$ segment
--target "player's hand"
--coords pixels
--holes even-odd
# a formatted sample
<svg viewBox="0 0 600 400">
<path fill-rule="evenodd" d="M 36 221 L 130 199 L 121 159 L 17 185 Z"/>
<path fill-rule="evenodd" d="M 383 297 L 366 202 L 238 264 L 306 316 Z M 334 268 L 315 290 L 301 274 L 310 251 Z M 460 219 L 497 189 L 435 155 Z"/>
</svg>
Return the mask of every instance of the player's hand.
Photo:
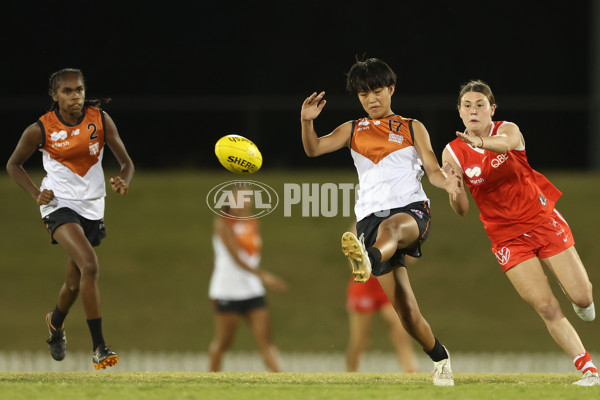
<svg viewBox="0 0 600 400">
<path fill-rule="evenodd" d="M 36 201 L 38 205 L 46 205 L 50 203 L 54 198 L 54 194 L 52 190 L 45 189 L 40 192 L 40 193 L 37 198 Z"/>
<path fill-rule="evenodd" d="M 289 289 L 287 283 L 278 277 L 262 269 L 259 275 L 262 281 L 267 288 L 280 292 L 285 292 Z"/>
<path fill-rule="evenodd" d="M 458 137 L 466 143 L 475 148 L 479 148 L 481 145 L 482 141 L 481 137 L 475 135 L 468 132 L 467 133 L 459 132 L 457 130 L 456 135 Z"/>
<path fill-rule="evenodd" d="M 460 193 L 462 184 L 462 180 L 461 178 L 451 165 L 449 162 L 445 162 L 443 166 L 443 171 L 446 176 L 445 188 L 447 192 L 451 195 L 454 201 Z"/>
<path fill-rule="evenodd" d="M 124 195 L 127 193 L 128 189 L 128 184 L 120 177 L 118 176 L 110 179 L 110 183 L 112 188 L 117 194 Z"/>
<path fill-rule="evenodd" d="M 323 99 L 325 92 L 323 91 L 318 94 L 315 92 L 305 99 L 302 105 L 301 112 L 301 121 L 311 121 L 317 118 L 326 104 L 326 100 Z"/>
</svg>

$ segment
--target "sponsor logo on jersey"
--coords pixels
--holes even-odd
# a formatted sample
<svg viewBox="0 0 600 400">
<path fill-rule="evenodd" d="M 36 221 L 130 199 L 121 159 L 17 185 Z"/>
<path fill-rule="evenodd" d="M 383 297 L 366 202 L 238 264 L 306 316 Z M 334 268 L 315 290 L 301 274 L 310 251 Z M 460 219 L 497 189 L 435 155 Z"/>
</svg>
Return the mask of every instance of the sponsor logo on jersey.
<svg viewBox="0 0 600 400">
<path fill-rule="evenodd" d="M 493 168 L 497 168 L 510 158 L 509 157 L 509 156 L 505 154 L 499 154 L 497 157 L 491 160 L 491 165 Z"/>
<path fill-rule="evenodd" d="M 474 165 L 466 167 L 464 171 L 466 176 L 469 178 L 469 182 L 473 185 L 477 185 L 482 183 L 485 181 L 481 176 L 482 171 L 480 165 Z"/>
<path fill-rule="evenodd" d="M 64 130 L 62 130 L 58 132 L 54 132 L 50 135 L 50 139 L 53 141 L 65 140 L 66 139 L 68 135 L 66 131 Z"/>
<path fill-rule="evenodd" d="M 541 192 L 538 199 L 541 204 L 545 207 L 547 203 L 547 199 L 545 197 Z"/>
<path fill-rule="evenodd" d="M 507 264 L 510 259 L 510 251 L 507 247 L 503 247 L 502 249 L 494 253 L 500 265 L 504 265 Z"/>
<path fill-rule="evenodd" d="M 89 144 L 89 149 L 90 155 L 96 155 L 100 152 L 99 147 L 99 143 Z"/>
<path fill-rule="evenodd" d="M 465 174 L 470 178 L 477 177 L 481 175 L 481 170 L 480 166 L 475 166 L 471 168 L 467 168 L 465 171 Z"/>
<path fill-rule="evenodd" d="M 404 137 L 400 135 L 392 133 L 390 133 L 388 139 L 388 141 L 397 143 L 402 144 L 404 140 Z"/>
</svg>

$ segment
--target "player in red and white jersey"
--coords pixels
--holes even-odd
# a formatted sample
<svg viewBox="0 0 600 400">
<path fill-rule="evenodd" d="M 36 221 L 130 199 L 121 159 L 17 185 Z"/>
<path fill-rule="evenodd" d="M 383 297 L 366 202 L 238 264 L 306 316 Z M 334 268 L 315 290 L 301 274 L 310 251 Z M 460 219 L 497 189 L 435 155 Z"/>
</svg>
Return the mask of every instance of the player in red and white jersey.
<svg viewBox="0 0 600 400">
<path fill-rule="evenodd" d="M 63 322 L 80 293 L 93 345 L 93 365 L 97 369 L 115 365 L 119 357 L 107 347 L 103 337 L 98 284 L 97 280 L 99 267 L 98 260 L 94 249 L 106 235 L 104 224 L 104 198 L 106 194 L 102 161 L 105 143 L 109 146 L 120 166 L 120 174 L 110 179 L 112 189 L 121 196 L 126 194 L 134 172 L 134 167 L 113 121 L 108 114 L 98 108 L 99 100 L 86 100 L 84 78 L 81 70 L 68 68 L 56 72 L 50 76 L 49 93 L 54 101 L 51 110 L 34 123 L 26 128 L 7 164 L 7 172 L 39 205 L 43 221 L 53 242 L 60 245 L 67 251 L 66 279 L 60 290 L 57 305 L 45 316 L 50 335 L 47 341 L 50 353 L 55 360 L 63 360 L 66 354 L 66 337 Z M 47 174 L 38 189 L 22 166 L 37 148 L 42 152 L 44 168 Z"/>
<path fill-rule="evenodd" d="M 584 386 L 600 385 L 598 371 L 575 330 L 562 312 L 559 304 L 551 289 L 543 268 L 542 263 L 553 273 L 567 296 L 572 302 L 577 315 L 585 321 L 594 321 L 595 315 L 591 282 L 575 248 L 573 236 L 567 222 L 554 207 L 561 194 L 543 175 L 532 169 L 527 160 L 524 138 L 517 125 L 510 122 L 492 120 L 496 107 L 494 96 L 489 86 L 481 81 L 470 81 L 461 88 L 458 101 L 458 112 L 467 130 L 455 133 L 458 137 L 448 144 L 443 153 L 443 161 L 453 167 L 452 173 L 462 171 L 461 177 L 470 191 L 477 206 L 486 232 L 492 244 L 492 249 L 502 269 L 521 297 L 536 310 L 545 323 L 549 332 L 557 343 L 574 361 L 575 366 L 583 373 L 582 379 L 574 383 Z M 450 203 L 457 214 L 465 215 L 469 208 L 469 202 L 465 189 L 461 187 L 460 196 L 450 198 Z"/>
<path fill-rule="evenodd" d="M 421 256 L 421 245 L 428 235 L 430 218 L 429 202 L 422 188 L 420 180 L 424 170 L 432 185 L 456 194 L 459 181 L 452 173 L 447 180 L 432 149 L 429 134 L 421 122 L 400 116 L 392 111 L 391 99 L 396 89 L 396 75 L 386 63 L 378 59 L 372 58 L 354 63 L 347 76 L 347 88 L 350 93 L 356 94 L 367 116 L 356 121 L 349 121 L 335 128 L 330 134 L 319 137 L 315 131 L 313 121 L 318 117 L 326 103 L 324 92 L 311 94 L 304 102 L 301 111 L 302 140 L 306 155 L 313 157 L 332 152 L 344 147 L 349 147 L 358 173 L 360 190 L 355 210 L 359 238 L 349 231 L 342 235 L 342 250 L 350 261 L 356 281 L 365 282 L 371 274 L 375 275 L 409 334 L 418 341 L 434 363 L 433 381 L 435 385 L 450 386 L 454 384 L 448 352 L 434 335 L 428 323 L 419 311 L 418 304 L 411 287 L 403 255 Z"/>
</svg>

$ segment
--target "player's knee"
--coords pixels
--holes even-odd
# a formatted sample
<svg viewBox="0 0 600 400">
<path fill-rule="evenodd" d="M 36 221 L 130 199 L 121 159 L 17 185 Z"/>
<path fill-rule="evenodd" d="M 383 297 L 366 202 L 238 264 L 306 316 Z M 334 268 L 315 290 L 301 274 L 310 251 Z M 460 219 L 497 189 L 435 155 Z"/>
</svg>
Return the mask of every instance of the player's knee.
<svg viewBox="0 0 600 400">
<path fill-rule="evenodd" d="M 97 260 L 95 257 L 91 257 L 82 262 L 79 266 L 80 271 L 82 275 L 89 277 L 97 278 L 97 277 L 99 273 L 99 265 Z"/>
<path fill-rule="evenodd" d="M 562 316 L 562 311 L 561 313 L 560 307 L 557 301 L 551 299 L 549 300 L 545 300 L 539 301 L 535 304 L 535 308 L 539 315 L 545 320 L 554 320 Z"/>
</svg>

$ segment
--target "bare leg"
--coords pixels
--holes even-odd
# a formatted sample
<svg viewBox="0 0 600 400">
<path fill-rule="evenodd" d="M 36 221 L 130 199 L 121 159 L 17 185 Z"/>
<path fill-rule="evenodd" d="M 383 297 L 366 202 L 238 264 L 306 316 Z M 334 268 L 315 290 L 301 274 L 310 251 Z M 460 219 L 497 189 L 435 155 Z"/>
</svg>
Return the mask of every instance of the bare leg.
<svg viewBox="0 0 600 400">
<path fill-rule="evenodd" d="M 411 248 L 416 242 L 419 236 L 419 231 L 418 226 L 413 217 L 408 214 L 401 213 L 393 215 L 384 221 L 379 225 L 377 237 L 373 247 L 376 247 L 381 253 L 383 261 L 387 260 L 392 257 L 395 252 L 400 248 Z"/>
<path fill-rule="evenodd" d="M 240 316 L 235 313 L 216 313 L 215 318 L 215 331 L 213 340 L 210 345 L 208 353 L 209 357 L 209 372 L 217 372 L 221 371 L 222 365 L 222 359 L 224 354 L 230 347 L 233 341 Z"/>
<path fill-rule="evenodd" d="M 394 309 L 391 305 L 389 305 L 384 307 L 380 310 L 381 316 L 388 326 L 390 339 L 395 349 L 397 358 L 400 365 L 405 372 L 415 372 L 418 370 L 418 366 L 411 338 L 405 330 Z"/>
<path fill-rule="evenodd" d="M 361 356 L 368 344 L 370 334 L 372 325 L 373 313 L 369 312 L 364 313 L 353 311 L 349 311 L 349 325 L 350 333 L 348 346 L 346 352 L 346 364 L 348 372 L 354 372 L 358 371 Z M 398 320 L 398 316 L 394 313 L 394 317 Z"/>
<path fill-rule="evenodd" d="M 255 339 L 259 347 L 259 351 L 267 368 L 273 372 L 279 372 L 281 371 L 279 363 L 279 353 L 277 348 L 272 342 L 272 331 L 270 319 L 270 314 L 267 308 L 260 308 L 250 311 L 247 315 L 250 326 L 254 334 Z"/>
<path fill-rule="evenodd" d="M 77 266 L 71 257 L 69 256 L 66 263 L 66 271 L 65 282 L 60 289 L 57 306 L 60 311 L 67 313 L 77 299 L 79 292 L 79 286 L 81 278 L 81 274 Z"/>
<path fill-rule="evenodd" d="M 80 225 L 73 223 L 69 223 L 63 225 L 56 229 L 53 235 L 54 239 L 66 250 L 73 263 L 78 267 L 80 276 L 79 289 L 81 296 L 83 307 L 88 320 L 96 319 L 101 317 L 100 308 L 100 296 L 97 283 L 99 272 L 99 266 L 96 254 L 93 248 L 87 239 Z M 59 302 L 64 301 L 68 306 L 70 294 L 66 294 L 65 299 L 59 299 Z M 66 279 L 71 279 L 77 275 L 74 273 Z M 73 268 L 70 262 L 66 269 Z M 74 286 L 71 281 L 65 284 Z M 62 288 L 60 297 L 64 296 Z M 68 269 L 66 274 L 69 275 Z"/>
<path fill-rule="evenodd" d="M 589 306 L 593 302 L 592 285 L 590 281 L 586 270 L 574 246 L 554 256 L 541 260 L 552 272 L 558 280 L 570 301 L 580 307 L 584 308 Z"/>
<path fill-rule="evenodd" d="M 435 338 L 430 326 L 421 313 L 415 296 L 411 287 L 407 271 L 405 267 L 399 267 L 388 273 L 377 277 L 385 293 L 390 300 L 404 327 L 408 334 L 414 338 L 426 351 L 431 351 L 435 345 Z"/>
<path fill-rule="evenodd" d="M 513 267 L 505 273 L 521 297 L 533 307 L 543 320 L 550 334 L 558 345 L 572 358 L 576 357 L 577 355 L 585 352 L 584 347 L 576 331 L 567 319 L 562 312 L 558 301 L 552 292 L 545 273 L 540 262 L 537 258 L 532 258 Z"/>
</svg>

